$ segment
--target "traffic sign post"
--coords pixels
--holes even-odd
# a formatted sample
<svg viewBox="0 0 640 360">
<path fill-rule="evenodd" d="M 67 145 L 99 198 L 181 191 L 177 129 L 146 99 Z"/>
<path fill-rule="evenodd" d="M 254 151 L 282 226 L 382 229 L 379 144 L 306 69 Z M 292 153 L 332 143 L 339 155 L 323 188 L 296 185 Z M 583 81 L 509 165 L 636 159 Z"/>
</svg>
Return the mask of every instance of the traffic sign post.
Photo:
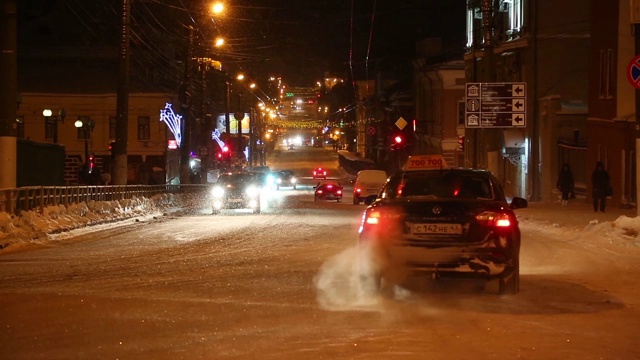
<svg viewBox="0 0 640 360">
<path fill-rule="evenodd" d="M 496 128 L 519 127 L 526 127 L 526 83 L 522 82 L 514 83 L 466 83 L 465 116 L 465 127 L 470 128 Z"/>
</svg>

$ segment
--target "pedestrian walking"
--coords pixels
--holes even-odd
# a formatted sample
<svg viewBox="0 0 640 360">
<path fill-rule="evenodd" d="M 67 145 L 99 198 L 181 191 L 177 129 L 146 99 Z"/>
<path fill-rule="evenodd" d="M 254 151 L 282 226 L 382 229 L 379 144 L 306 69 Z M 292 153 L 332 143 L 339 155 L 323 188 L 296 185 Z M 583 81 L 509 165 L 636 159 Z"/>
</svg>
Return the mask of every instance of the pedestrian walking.
<svg viewBox="0 0 640 360">
<path fill-rule="evenodd" d="M 598 161 L 594 170 L 591 177 L 592 185 L 593 207 L 595 212 L 600 211 L 605 213 L 606 203 L 606 197 L 612 195 L 612 189 L 610 185 L 610 180 L 608 172 L 605 169 L 604 164 L 600 161 Z"/>
<path fill-rule="evenodd" d="M 568 163 L 564 163 L 560 172 L 558 176 L 557 184 L 557 188 L 561 191 L 562 195 L 562 206 L 568 206 L 568 202 L 571 196 L 574 192 L 574 179 L 570 167 Z"/>
</svg>

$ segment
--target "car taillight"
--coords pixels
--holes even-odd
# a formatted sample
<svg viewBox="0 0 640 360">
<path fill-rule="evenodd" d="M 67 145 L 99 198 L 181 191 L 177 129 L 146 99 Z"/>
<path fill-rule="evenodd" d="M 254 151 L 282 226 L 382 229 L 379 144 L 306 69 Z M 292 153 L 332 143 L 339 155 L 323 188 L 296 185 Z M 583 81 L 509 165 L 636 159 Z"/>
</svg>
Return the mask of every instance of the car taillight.
<svg viewBox="0 0 640 360">
<path fill-rule="evenodd" d="M 400 214 L 394 211 L 377 210 L 373 210 L 368 212 L 365 212 L 364 217 L 364 221 L 366 224 L 375 225 L 379 224 L 383 221 L 390 220 L 394 220 L 399 218 Z"/>
<path fill-rule="evenodd" d="M 332 189 L 334 187 L 331 185 L 327 185 L 328 190 L 329 189 Z"/>
<path fill-rule="evenodd" d="M 483 226 L 494 227 L 499 227 L 503 228 L 507 227 L 511 227 L 512 223 L 511 218 L 509 214 L 497 212 L 486 211 L 476 215 L 475 219 L 478 223 Z"/>
<path fill-rule="evenodd" d="M 337 190 L 337 194 L 342 194 L 342 190 Z"/>
<path fill-rule="evenodd" d="M 360 193 L 361 193 L 362 190 L 360 188 L 356 188 L 355 191 L 355 192 Z"/>
<path fill-rule="evenodd" d="M 317 192 L 318 194 L 322 194 L 324 192 L 322 190 L 318 189 Z"/>
</svg>

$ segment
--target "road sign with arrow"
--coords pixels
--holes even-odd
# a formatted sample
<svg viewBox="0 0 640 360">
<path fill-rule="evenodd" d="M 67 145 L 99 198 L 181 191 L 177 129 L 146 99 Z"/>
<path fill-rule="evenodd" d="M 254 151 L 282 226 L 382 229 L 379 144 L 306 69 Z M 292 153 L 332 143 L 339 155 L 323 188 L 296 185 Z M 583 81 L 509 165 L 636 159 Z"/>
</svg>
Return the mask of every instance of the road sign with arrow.
<svg viewBox="0 0 640 360">
<path fill-rule="evenodd" d="M 526 127 L 526 83 L 522 82 L 514 83 L 466 83 L 466 92 L 465 127 L 469 128 Z"/>
</svg>

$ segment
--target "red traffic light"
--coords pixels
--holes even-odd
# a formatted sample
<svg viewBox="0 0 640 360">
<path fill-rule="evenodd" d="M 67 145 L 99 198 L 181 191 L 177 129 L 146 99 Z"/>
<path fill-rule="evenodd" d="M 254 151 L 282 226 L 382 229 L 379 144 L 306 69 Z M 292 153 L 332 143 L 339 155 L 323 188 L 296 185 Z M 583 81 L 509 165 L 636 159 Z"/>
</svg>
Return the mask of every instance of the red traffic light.
<svg viewBox="0 0 640 360">
<path fill-rule="evenodd" d="M 403 141 L 403 137 L 399 135 L 396 135 L 394 138 L 395 143 L 397 144 L 401 144 Z"/>
<path fill-rule="evenodd" d="M 463 150 L 464 150 L 465 141 L 465 137 L 463 136 L 459 136 L 458 139 L 458 150 L 462 151 Z"/>
<path fill-rule="evenodd" d="M 223 146 L 222 148 L 222 152 L 226 152 L 225 153 L 229 151 L 229 148 L 227 146 Z"/>
</svg>

